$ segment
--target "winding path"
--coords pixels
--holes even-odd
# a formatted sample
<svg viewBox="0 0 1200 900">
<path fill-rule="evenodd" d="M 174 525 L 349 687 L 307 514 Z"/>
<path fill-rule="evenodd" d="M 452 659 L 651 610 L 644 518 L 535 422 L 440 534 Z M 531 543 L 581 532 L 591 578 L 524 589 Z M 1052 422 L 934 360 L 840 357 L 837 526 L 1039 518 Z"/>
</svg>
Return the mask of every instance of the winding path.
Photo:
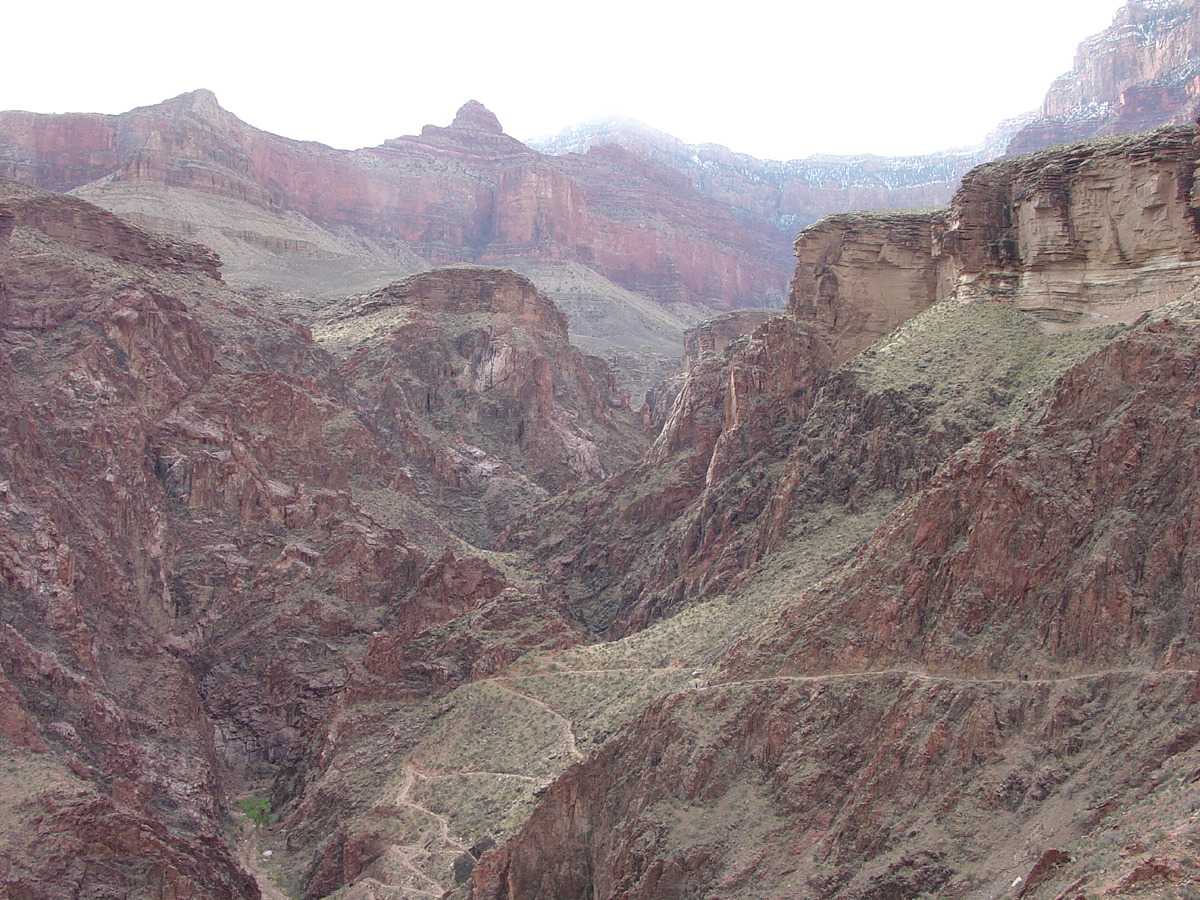
<svg viewBox="0 0 1200 900">
<path fill-rule="evenodd" d="M 577 762 L 584 757 L 578 750 L 572 724 L 569 719 L 536 697 L 529 695 L 517 690 L 510 684 L 505 683 L 500 679 L 492 679 L 493 685 L 512 694 L 523 698 L 546 710 L 553 716 L 561 721 L 569 752 Z"/>
<path fill-rule="evenodd" d="M 1001 685 L 1024 684 L 1030 685 L 1063 683 L 1115 675 L 1147 676 L 1156 673 L 1148 668 L 1113 668 L 1053 678 L 1031 678 L 1023 679 L 1017 676 L 989 678 L 977 678 L 932 674 L 923 671 L 896 668 L 856 672 L 827 674 L 823 675 L 779 676 L 749 679 L 712 682 L 700 690 L 745 685 L 778 683 L 782 681 L 793 682 L 821 683 L 868 678 L 883 678 L 900 675 L 923 681 L 953 684 L 990 684 Z"/>
<path fill-rule="evenodd" d="M 408 807 L 429 817 L 438 823 L 440 832 L 440 840 L 445 845 L 452 846 L 462 851 L 468 850 L 460 841 L 450 839 L 449 826 L 449 821 L 446 817 L 432 811 L 427 808 L 407 799 L 413 784 L 417 777 L 427 778 L 411 761 L 406 764 L 406 773 L 404 782 L 397 800 L 398 804 Z M 423 875 L 427 880 L 434 881 Z"/>
</svg>

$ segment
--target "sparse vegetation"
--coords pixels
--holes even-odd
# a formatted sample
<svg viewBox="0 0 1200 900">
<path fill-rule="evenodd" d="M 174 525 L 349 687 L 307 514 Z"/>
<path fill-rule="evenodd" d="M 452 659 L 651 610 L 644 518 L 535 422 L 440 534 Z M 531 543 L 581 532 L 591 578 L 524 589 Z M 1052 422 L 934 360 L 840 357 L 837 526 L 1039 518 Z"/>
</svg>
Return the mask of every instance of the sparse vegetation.
<svg viewBox="0 0 1200 900">
<path fill-rule="evenodd" d="M 261 826 L 275 820 L 275 816 L 272 812 L 269 799 L 260 795 L 239 799 L 234 805 L 257 827 Z"/>
</svg>

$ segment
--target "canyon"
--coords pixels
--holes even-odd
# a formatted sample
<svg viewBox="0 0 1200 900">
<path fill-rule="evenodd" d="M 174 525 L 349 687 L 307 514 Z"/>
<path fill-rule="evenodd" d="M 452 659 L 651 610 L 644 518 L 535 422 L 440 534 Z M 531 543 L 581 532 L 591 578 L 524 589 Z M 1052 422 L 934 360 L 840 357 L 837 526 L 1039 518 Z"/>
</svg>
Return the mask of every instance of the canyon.
<svg viewBox="0 0 1200 900">
<path fill-rule="evenodd" d="M 420 134 L 396 137 L 376 147 L 346 150 L 280 137 L 254 127 L 220 106 L 211 91 L 199 90 L 117 115 L 0 112 L 0 176 L 84 198 L 153 231 L 203 243 L 220 254 L 225 280 L 276 305 L 296 305 L 300 314 L 350 294 L 368 292 L 432 266 L 471 262 L 521 271 L 566 312 L 578 345 L 614 364 L 621 383 L 637 401 L 673 370 L 683 351 L 683 332 L 711 314 L 746 307 L 783 307 L 792 266 L 791 243 L 800 230 L 825 215 L 853 210 L 947 205 L 965 175 L 982 162 L 1064 141 L 1192 122 L 1200 110 L 1195 77 L 1200 50 L 1195 2 L 1136 0 L 1119 9 L 1111 27 L 1081 44 L 1072 70 L 1053 83 L 1040 110 L 1000 124 L 979 145 L 912 157 L 818 155 L 789 161 L 761 160 L 714 144 L 688 144 L 640 123 L 620 120 L 589 123 L 525 145 L 505 133 L 495 115 L 474 100 L 463 105 L 449 126 L 427 125 Z"/>
<path fill-rule="evenodd" d="M 1196 518 L 1200 449 L 1200 137 L 1186 80 L 1196 4 L 1131 1 L 1053 88 L 1041 113 L 1003 138 L 1030 151 L 943 169 L 944 197 L 911 182 L 891 199 L 944 207 L 869 211 L 781 206 L 769 178 L 746 196 L 734 174 L 770 169 L 728 152 L 703 181 L 683 160 L 721 156 L 627 124 L 534 149 L 511 139 L 483 106 L 468 102 L 451 125 L 353 153 L 279 138 L 240 122 L 203 90 L 119 116 L 0 114 L 0 194 L 0 895 L 16 898 L 630 898 L 1191 898 L 1200 872 L 1200 643 Z M 634 323 L 607 345 L 595 338 L 619 314 Z M 1086 119 L 1113 92 L 1132 99 Z M 841 185 L 836 205 L 866 196 Z M 1164 126 L 1126 135 L 1120 122 Z"/>
</svg>

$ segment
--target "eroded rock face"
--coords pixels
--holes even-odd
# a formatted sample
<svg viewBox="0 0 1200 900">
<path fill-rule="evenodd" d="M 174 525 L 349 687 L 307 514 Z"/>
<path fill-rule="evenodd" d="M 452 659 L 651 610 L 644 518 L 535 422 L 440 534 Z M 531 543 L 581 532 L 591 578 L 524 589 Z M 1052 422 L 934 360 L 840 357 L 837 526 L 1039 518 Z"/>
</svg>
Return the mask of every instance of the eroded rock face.
<svg viewBox="0 0 1200 900">
<path fill-rule="evenodd" d="M 980 674 L 1002 670 L 1057 674 L 1074 669 L 1193 667 L 1197 656 L 1195 623 L 1181 612 L 1193 580 L 1190 530 L 1192 444 L 1198 439 L 1189 412 L 1198 401 L 1195 367 L 1200 341 L 1194 302 L 1182 301 L 1158 311 L 1136 331 L 1067 372 L 1045 399 L 1044 412 L 1018 427 L 989 431 L 946 462 L 922 493 L 896 511 L 843 574 L 787 612 L 769 643 L 787 672 L 844 671 L 908 664 Z M 748 645 L 732 654 L 731 671 L 746 671 Z"/>
<path fill-rule="evenodd" d="M 800 320 L 818 322 L 829 336 L 839 361 L 854 355 L 935 301 L 1007 301 L 1037 317 L 1048 330 L 1134 320 L 1141 313 L 1178 297 L 1191 286 L 1200 258 L 1200 243 L 1195 220 L 1194 170 L 1197 158 L 1193 128 L 1169 128 L 1147 134 L 1072 145 L 982 165 L 966 176 L 948 211 L 830 216 L 803 231 L 796 242 L 797 266 L 787 310 Z"/>
<path fill-rule="evenodd" d="M 566 159 L 544 156 L 504 134 L 496 116 L 474 100 L 461 107 L 450 127 L 426 126 L 421 135 L 395 138 L 376 148 L 347 151 L 282 138 L 253 128 L 221 108 L 212 92 L 200 90 L 120 115 L 40 115 L 20 112 L 0 113 L 0 175 L 61 192 L 111 177 L 115 198 L 123 184 L 164 185 L 235 199 L 279 213 L 298 213 L 327 231 L 355 234 L 382 255 L 407 264 L 414 256 L 433 264 L 580 261 L 622 286 L 662 300 L 740 307 L 778 300 L 789 267 L 786 245 L 789 235 L 770 226 L 746 228 L 723 201 L 700 196 L 687 180 L 649 160 L 603 153 Z M 169 226 L 170 210 L 149 217 Z M 279 249 L 304 255 L 314 248 L 297 246 Z M 249 232 L 238 239 L 263 240 Z"/>
<path fill-rule="evenodd" d="M 376 336 L 357 344 L 342 369 L 355 388 L 359 405 L 427 495 L 447 494 L 456 503 L 468 497 L 481 505 L 477 510 L 446 507 L 462 529 L 484 545 L 515 516 L 569 485 L 591 482 L 632 463 L 646 442 L 608 365 L 568 344 L 566 317 L 524 277 L 510 271 L 459 266 L 425 273 L 346 303 L 346 311 L 323 332 L 333 340 L 347 328 L 372 332 Z"/>
<path fill-rule="evenodd" d="M 1059 143 L 1124 132 L 1137 132 L 1169 124 L 1190 124 L 1196 118 L 1200 68 L 1200 13 L 1194 0 L 1172 0 L 1164 3 L 1130 0 L 1116 14 L 1111 27 L 1079 44 L 1072 70 L 1055 80 L 1047 93 L 1037 118 L 1024 126 L 1008 145 L 1008 153 L 1021 153 Z"/>
<path fill-rule="evenodd" d="M 933 247 L 939 219 L 927 213 L 896 213 L 888 215 L 848 214 L 825 218 L 801 232 L 794 247 L 798 261 L 792 283 L 788 312 L 797 319 L 817 323 L 828 333 L 839 363 L 856 354 L 938 299 L 938 274 Z"/>
<path fill-rule="evenodd" d="M 570 348 L 563 315 L 519 275 L 491 270 L 444 271 L 415 282 L 400 306 L 415 322 L 379 338 L 390 364 L 370 370 L 363 355 L 343 369 L 304 326 L 274 318 L 215 278 L 219 260 L 201 247 L 150 236 L 86 203 L 0 180 L 0 632 L 0 777 L 6 822 L 0 881 L 13 896 L 64 897 L 75 891 L 233 898 L 259 895 L 224 842 L 225 772 L 248 763 L 287 763 L 278 796 L 296 800 L 295 847 L 322 852 L 341 807 L 324 805 L 319 790 L 345 724 L 380 704 L 417 702 L 507 665 L 532 646 L 568 646 L 580 640 L 550 591 L 512 583 L 495 567 L 462 551 L 459 535 L 486 518 L 474 505 L 526 503 L 530 498 L 488 495 L 436 466 L 460 455 L 482 479 L 502 468 L 534 495 L 545 494 L 517 464 L 561 485 L 596 476 L 612 447 L 618 461 L 644 440 L 607 366 Z M 358 402 L 394 391 L 398 405 L 419 382 L 424 397 L 460 405 L 468 397 L 474 419 L 415 415 L 400 440 Z M 510 430 L 523 421 L 527 441 L 514 452 Z M 471 508 L 459 523 L 435 509 Z M 632 443 L 604 442 L 608 434 L 626 435 Z"/>
</svg>

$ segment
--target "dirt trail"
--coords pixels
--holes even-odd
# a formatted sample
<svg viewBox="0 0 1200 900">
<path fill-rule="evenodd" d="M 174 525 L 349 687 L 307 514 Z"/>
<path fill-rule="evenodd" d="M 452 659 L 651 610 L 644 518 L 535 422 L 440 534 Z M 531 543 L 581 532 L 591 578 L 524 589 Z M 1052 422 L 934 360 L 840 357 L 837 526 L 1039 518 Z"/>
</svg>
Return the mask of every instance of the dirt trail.
<svg viewBox="0 0 1200 900">
<path fill-rule="evenodd" d="M 711 682 L 707 689 L 759 684 L 769 684 L 783 681 L 813 683 L 824 683 L 869 678 L 882 678 L 900 675 L 924 681 L 952 684 L 996 684 L 1000 685 L 1023 684 L 1029 685 L 1062 683 L 1114 675 L 1143 676 L 1168 673 L 1158 673 L 1146 668 L 1114 668 L 1054 678 L 1023 678 L 1014 676 L 1006 677 L 984 678 L 932 674 L 918 670 L 900 669 L 890 669 L 859 672 L 801 676 L 777 676 L 752 679 Z"/>
<path fill-rule="evenodd" d="M 259 834 L 257 828 L 249 821 L 242 823 L 241 832 L 237 844 L 239 861 L 257 882 L 263 900 L 292 900 L 276 884 L 270 874 L 262 866 L 263 859 L 259 850 Z"/>
<path fill-rule="evenodd" d="M 569 719 L 539 699 L 517 690 L 510 684 L 506 683 L 501 679 L 493 679 L 492 683 L 501 689 L 527 700 L 544 709 L 562 722 L 564 733 L 570 753 L 575 760 L 580 760 L 584 757 L 577 748 L 573 725 Z"/>
<path fill-rule="evenodd" d="M 421 813 L 433 819 L 439 826 L 439 839 L 443 845 L 451 846 L 465 852 L 468 848 L 460 842 L 450 838 L 449 827 L 449 821 L 446 817 L 432 811 L 427 808 L 408 799 L 412 787 L 417 777 L 428 779 L 429 777 L 419 772 L 415 765 L 410 762 L 406 764 L 406 775 L 397 802 L 402 805 Z"/>
</svg>

